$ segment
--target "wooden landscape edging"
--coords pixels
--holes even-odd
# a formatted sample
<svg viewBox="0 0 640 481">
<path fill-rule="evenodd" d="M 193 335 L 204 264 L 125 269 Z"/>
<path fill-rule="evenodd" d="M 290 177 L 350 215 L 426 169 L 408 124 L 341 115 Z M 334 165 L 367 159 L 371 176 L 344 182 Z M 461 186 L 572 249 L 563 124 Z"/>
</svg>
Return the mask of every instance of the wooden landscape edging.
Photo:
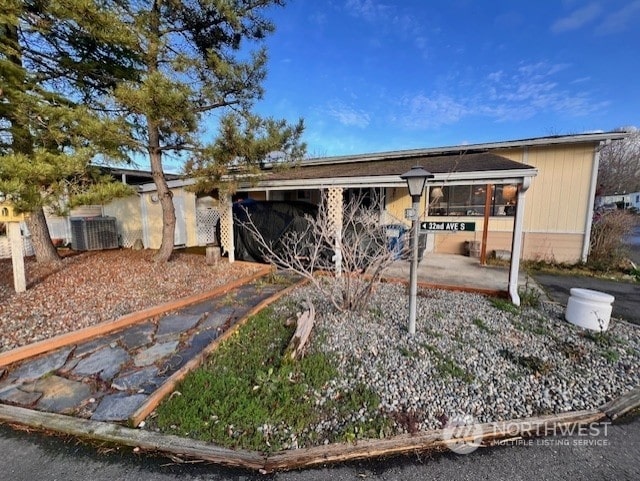
<svg viewBox="0 0 640 481">
<path fill-rule="evenodd" d="M 263 266 L 255 273 L 223 285 L 209 291 L 155 306 L 123 316 L 113 321 L 107 321 L 75 331 L 59 335 L 55 337 L 17 348 L 0 354 L 0 367 L 6 366 L 19 361 L 72 344 L 86 341 L 98 336 L 113 332 L 158 315 L 178 309 L 215 297 L 222 295 L 231 290 L 254 281 L 270 272 L 271 266 Z"/>
<path fill-rule="evenodd" d="M 232 450 L 201 441 L 121 426 L 117 424 L 82 419 L 58 414 L 36 411 L 14 406 L 0 404 L 0 422 L 11 424 L 16 424 L 91 440 L 135 447 L 148 451 L 200 459 L 227 466 L 257 470 L 262 469 L 265 463 L 265 457 L 257 453 L 240 450 Z"/>
<path fill-rule="evenodd" d="M 445 440 L 446 429 L 433 430 L 413 435 L 409 434 L 378 440 L 367 440 L 359 441 L 355 444 L 341 443 L 277 453 L 268 457 L 264 469 L 268 472 L 312 467 L 320 464 L 377 458 L 435 450 L 441 450 L 452 444 L 463 442 L 478 443 L 482 446 L 491 446 L 493 442 L 506 439 L 541 435 L 560 427 L 601 421 L 606 416 L 598 410 L 589 410 L 508 421 L 476 425 L 466 431 L 475 433 L 471 436 Z"/>
<path fill-rule="evenodd" d="M 244 316 L 206 347 L 202 351 L 169 377 L 163 384 L 148 397 L 145 401 L 129 418 L 129 425 L 134 427 L 139 425 L 160 403 L 163 399 L 173 391 L 178 383 L 184 379 L 189 373 L 199 367 L 213 351 L 215 351 L 222 342 L 232 336 L 240 327 L 246 323 L 248 319 L 272 303 L 278 300 L 289 293 L 296 288 L 309 282 L 304 280 L 288 287 L 268 298 L 262 301 L 247 312 Z"/>
</svg>

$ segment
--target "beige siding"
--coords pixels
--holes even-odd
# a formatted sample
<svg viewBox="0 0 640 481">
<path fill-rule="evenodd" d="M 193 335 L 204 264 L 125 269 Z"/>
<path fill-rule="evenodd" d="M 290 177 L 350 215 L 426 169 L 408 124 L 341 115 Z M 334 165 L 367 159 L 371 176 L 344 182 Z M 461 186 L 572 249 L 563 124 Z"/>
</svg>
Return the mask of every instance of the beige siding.
<svg viewBox="0 0 640 481">
<path fill-rule="evenodd" d="M 500 155 L 535 167 L 539 170 L 526 194 L 525 203 L 523 245 L 522 258 L 532 260 L 540 259 L 571 263 L 580 261 L 590 200 L 589 198 L 595 145 L 575 144 L 496 151 Z M 467 233 L 449 234 L 435 234 L 434 252 L 451 253 L 461 253 L 465 240 L 481 240 L 483 220 L 473 217 L 454 218 L 433 217 L 427 220 L 448 220 L 476 222 L 476 234 Z M 488 244 L 487 252 L 498 249 L 510 250 L 513 218 L 504 219 L 492 217 L 489 222 Z M 398 199 L 395 204 L 401 205 L 403 201 Z M 408 205 L 408 196 L 404 201 Z"/>
<path fill-rule="evenodd" d="M 124 198 L 116 199 L 103 207 L 104 215 L 116 218 L 117 227 L 121 245 L 125 247 L 131 247 L 137 239 L 142 240 L 142 219 L 140 205 L 140 196 L 135 195 Z"/>
<path fill-rule="evenodd" d="M 157 249 L 160 247 L 162 239 L 162 210 L 159 202 L 155 202 L 151 199 L 155 198 L 156 192 L 142 194 L 142 201 L 146 210 L 146 224 L 148 235 L 148 245 L 145 245 L 146 248 Z M 176 216 L 181 215 L 185 223 L 186 235 L 186 246 L 197 246 L 197 240 L 195 194 L 182 188 L 171 189 L 175 198 L 182 198 L 184 208 L 182 214 L 176 212 Z"/>
<path fill-rule="evenodd" d="M 409 196 L 407 187 L 400 188 L 387 188 L 385 194 L 385 199 L 386 211 L 390 218 L 387 218 L 386 223 L 403 223 L 408 226 L 410 225 L 410 221 L 405 219 L 405 210 L 412 207 L 411 197 Z M 426 220 L 426 195 L 422 195 L 421 202 L 419 210 L 420 220 Z"/>
<path fill-rule="evenodd" d="M 589 204 L 589 192 L 593 165 L 594 145 L 571 145 L 530 148 L 527 154 L 523 149 L 516 151 L 499 151 L 498 153 L 508 158 L 534 166 L 538 169 L 538 175 L 533 179 L 532 184 L 526 195 L 526 201 L 524 225 L 526 231 L 583 234 L 586 228 L 586 221 Z"/>
<path fill-rule="evenodd" d="M 575 234 L 525 233 L 523 237 L 523 258 L 529 260 L 540 260 L 563 263 L 577 263 L 580 259 L 583 239 L 583 235 Z"/>
</svg>

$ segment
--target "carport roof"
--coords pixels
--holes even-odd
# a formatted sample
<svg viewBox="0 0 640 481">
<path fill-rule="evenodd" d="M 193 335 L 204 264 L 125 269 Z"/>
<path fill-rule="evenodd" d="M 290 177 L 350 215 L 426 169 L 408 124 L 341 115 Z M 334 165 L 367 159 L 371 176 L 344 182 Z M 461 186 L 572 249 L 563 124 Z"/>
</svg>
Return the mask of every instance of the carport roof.
<svg viewBox="0 0 640 481">
<path fill-rule="evenodd" d="M 427 155 L 368 160 L 312 162 L 303 162 L 292 168 L 280 171 L 265 172 L 259 181 L 252 186 L 245 186 L 247 190 L 258 189 L 315 188 L 332 186 L 353 187 L 378 186 L 402 186 L 407 184 L 399 176 L 418 165 L 435 175 L 432 184 L 483 182 L 506 183 L 521 181 L 525 177 L 534 177 L 537 172 L 535 167 L 511 160 L 490 152 L 459 154 Z"/>
</svg>

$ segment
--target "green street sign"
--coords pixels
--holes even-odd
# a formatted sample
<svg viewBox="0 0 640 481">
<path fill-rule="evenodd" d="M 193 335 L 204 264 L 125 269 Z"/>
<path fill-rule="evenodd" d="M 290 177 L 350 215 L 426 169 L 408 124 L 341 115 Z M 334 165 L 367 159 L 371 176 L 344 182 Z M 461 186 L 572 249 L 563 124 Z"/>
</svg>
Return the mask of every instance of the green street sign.
<svg viewBox="0 0 640 481">
<path fill-rule="evenodd" d="M 420 225 L 421 230 L 429 232 L 475 232 L 475 222 L 449 222 L 451 221 L 434 222 L 428 221 L 430 222 L 422 222 Z"/>
</svg>

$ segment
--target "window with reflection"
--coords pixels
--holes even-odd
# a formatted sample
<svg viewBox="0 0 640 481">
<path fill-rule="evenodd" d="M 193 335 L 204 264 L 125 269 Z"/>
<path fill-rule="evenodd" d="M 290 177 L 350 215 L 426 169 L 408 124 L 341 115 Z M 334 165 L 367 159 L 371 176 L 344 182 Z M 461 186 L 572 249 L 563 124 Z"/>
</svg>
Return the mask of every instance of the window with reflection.
<svg viewBox="0 0 640 481">
<path fill-rule="evenodd" d="M 451 185 L 449 186 L 435 186 L 430 188 L 429 197 L 429 216 L 484 216 L 487 185 Z M 512 184 L 494 186 L 490 206 L 489 216 L 513 216 L 515 212 L 515 206 L 517 195 L 517 186 Z"/>
</svg>

